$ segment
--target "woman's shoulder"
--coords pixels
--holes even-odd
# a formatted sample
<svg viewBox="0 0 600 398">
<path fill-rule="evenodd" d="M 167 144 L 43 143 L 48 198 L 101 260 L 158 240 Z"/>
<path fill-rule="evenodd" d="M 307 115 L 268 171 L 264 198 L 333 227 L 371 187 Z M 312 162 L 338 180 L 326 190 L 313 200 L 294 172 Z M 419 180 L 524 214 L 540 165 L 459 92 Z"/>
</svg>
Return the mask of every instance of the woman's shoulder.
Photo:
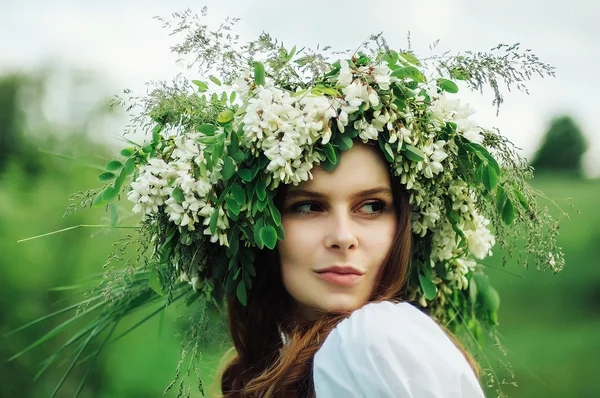
<svg viewBox="0 0 600 398">
<path fill-rule="evenodd" d="M 462 353 L 434 320 L 409 303 L 378 302 L 368 304 L 352 313 L 350 317 L 339 323 L 330 333 L 314 358 L 313 377 L 318 398 L 338 396 L 355 397 L 360 390 L 369 396 L 392 397 L 396 396 L 411 397 L 484 397 L 476 378 Z"/>
<path fill-rule="evenodd" d="M 426 314 L 411 304 L 406 302 L 395 303 L 388 301 L 370 303 L 355 311 L 346 319 L 340 322 L 333 330 L 328 337 L 338 338 L 349 341 L 355 340 L 355 344 L 368 345 L 374 343 L 379 343 L 383 340 L 390 338 L 397 340 L 405 338 L 410 340 L 426 334 L 428 338 L 436 338 L 449 339 L 438 324 Z"/>
</svg>

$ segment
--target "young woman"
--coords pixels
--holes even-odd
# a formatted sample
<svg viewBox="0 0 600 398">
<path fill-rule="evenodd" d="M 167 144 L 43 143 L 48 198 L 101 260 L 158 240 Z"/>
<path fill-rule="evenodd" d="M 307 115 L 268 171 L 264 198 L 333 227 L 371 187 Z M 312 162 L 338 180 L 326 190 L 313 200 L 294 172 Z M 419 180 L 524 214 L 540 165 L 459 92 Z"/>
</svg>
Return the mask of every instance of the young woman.
<svg viewBox="0 0 600 398">
<path fill-rule="evenodd" d="M 403 302 L 411 249 L 411 220 L 406 191 L 390 173 L 379 147 L 357 143 L 343 155 L 340 165 L 331 173 L 317 167 L 313 172 L 313 179 L 294 186 L 282 186 L 277 196 L 286 238 L 277 244 L 276 251 L 262 251 L 257 263 L 264 262 L 263 272 L 258 273 L 246 308 L 234 299 L 229 302 L 230 326 L 236 353 L 222 375 L 222 390 L 225 397 L 416 397 L 484 397 L 471 362 L 433 320 L 410 304 Z"/>
<path fill-rule="evenodd" d="M 88 336 L 78 355 L 105 330 L 113 331 L 123 317 L 146 305 L 161 302 L 161 309 L 178 300 L 205 306 L 227 302 L 234 356 L 222 372 L 221 389 L 225 397 L 412 397 L 482 398 L 475 365 L 443 328 L 465 327 L 473 334 L 497 325 L 499 300 L 478 261 L 490 255 L 497 239 L 504 244 L 525 230 L 542 238 L 523 242 L 538 264 L 559 272 L 565 260 L 556 242 L 556 223 L 536 202 L 526 182 L 532 172 L 504 136 L 471 120 L 472 109 L 458 98 L 459 85 L 479 90 L 487 81 L 494 91 L 496 104 L 503 102 L 497 84 L 502 77 L 508 85 L 535 75 L 552 74 L 552 68 L 514 46 L 499 46 L 490 53 L 470 53 L 429 58 L 422 64 L 411 51 L 395 51 L 377 34 L 359 50 L 329 64 L 324 55 L 284 48 L 265 35 L 238 52 L 220 42 L 234 36 L 204 33 L 203 27 L 180 47 L 186 56 L 198 50 L 197 62 L 222 76 L 156 88 L 142 103 L 142 116 L 133 124 L 152 128 L 151 142 L 122 149 L 120 158 L 109 161 L 99 179 L 106 184 L 98 193 L 87 191 L 80 206 L 112 207 L 111 220 L 117 222 L 114 201 L 126 196 L 142 220 L 138 230 L 140 267 L 117 270 L 100 281 L 99 303 L 82 305 L 105 310 L 93 325 L 75 337 Z M 212 324 L 202 316 L 191 329 L 189 344 L 197 348 L 201 332 Z M 428 317 L 409 302 L 429 309 Z M 119 245 L 113 258 L 123 256 Z M 257 52 L 266 51 L 264 64 Z M 113 294 L 116 285 L 123 294 Z"/>
</svg>

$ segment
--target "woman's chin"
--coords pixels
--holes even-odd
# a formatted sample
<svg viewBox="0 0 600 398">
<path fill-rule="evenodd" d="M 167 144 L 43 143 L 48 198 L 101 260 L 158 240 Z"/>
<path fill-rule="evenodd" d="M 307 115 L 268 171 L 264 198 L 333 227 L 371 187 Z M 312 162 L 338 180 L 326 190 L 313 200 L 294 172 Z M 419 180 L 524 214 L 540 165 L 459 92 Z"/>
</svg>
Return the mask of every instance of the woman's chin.
<svg viewBox="0 0 600 398">
<path fill-rule="evenodd" d="M 321 302 L 319 309 L 325 312 L 332 313 L 341 313 L 346 312 L 353 311 L 361 307 L 366 301 L 356 297 L 348 296 L 336 296 L 327 298 Z"/>
</svg>

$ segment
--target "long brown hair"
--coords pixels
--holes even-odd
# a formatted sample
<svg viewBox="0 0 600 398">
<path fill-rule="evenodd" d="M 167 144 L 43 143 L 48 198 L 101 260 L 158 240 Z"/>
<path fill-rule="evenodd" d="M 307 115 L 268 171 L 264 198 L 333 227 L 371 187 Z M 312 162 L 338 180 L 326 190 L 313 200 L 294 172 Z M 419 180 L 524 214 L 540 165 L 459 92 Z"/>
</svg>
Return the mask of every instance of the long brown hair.
<svg viewBox="0 0 600 398">
<path fill-rule="evenodd" d="M 351 313 L 325 314 L 317 321 L 309 322 L 293 318 L 293 301 L 283 286 L 278 255 L 275 251 L 264 250 L 256 253 L 257 273 L 246 307 L 242 306 L 235 297 L 230 298 L 228 304 L 229 326 L 235 350 L 235 354 L 224 369 L 221 380 L 221 390 L 225 398 L 267 397 L 314 397 L 314 388 L 312 378 L 313 357 L 332 329 Z M 397 178 L 392 178 L 392 189 L 397 218 L 397 228 L 392 246 L 378 276 L 374 290 L 368 302 L 383 301 L 402 301 L 404 297 L 410 259 L 412 255 L 412 239 L 410 209 L 407 192 L 400 184 Z M 276 204 L 280 205 L 285 194 L 285 187 L 281 188 L 276 198 Z"/>
</svg>

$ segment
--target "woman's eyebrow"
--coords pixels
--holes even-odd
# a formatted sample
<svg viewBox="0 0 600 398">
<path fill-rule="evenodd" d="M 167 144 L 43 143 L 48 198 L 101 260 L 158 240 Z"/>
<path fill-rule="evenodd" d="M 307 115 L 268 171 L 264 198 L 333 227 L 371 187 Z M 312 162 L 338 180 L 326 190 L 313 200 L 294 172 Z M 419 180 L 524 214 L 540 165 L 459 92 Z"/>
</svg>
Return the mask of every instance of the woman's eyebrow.
<svg viewBox="0 0 600 398">
<path fill-rule="evenodd" d="M 292 199 L 298 197 L 306 197 L 318 199 L 327 199 L 329 195 L 320 192 L 303 189 L 295 189 L 289 190 L 286 194 L 286 199 Z M 392 190 L 387 187 L 378 187 L 359 191 L 352 194 L 351 197 L 355 198 L 359 198 L 379 194 L 392 195 Z"/>
</svg>

